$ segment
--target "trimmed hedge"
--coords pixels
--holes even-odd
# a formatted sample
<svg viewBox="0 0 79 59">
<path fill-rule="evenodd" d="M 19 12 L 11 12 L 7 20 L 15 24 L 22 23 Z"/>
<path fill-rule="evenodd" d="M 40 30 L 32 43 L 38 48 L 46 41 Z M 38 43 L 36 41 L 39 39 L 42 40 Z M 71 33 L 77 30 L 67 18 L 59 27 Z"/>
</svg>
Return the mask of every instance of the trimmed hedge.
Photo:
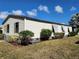
<svg viewBox="0 0 79 59">
<path fill-rule="evenodd" d="M 45 40 L 49 39 L 50 35 L 51 37 L 52 31 L 49 29 L 42 29 L 40 34 L 40 38 L 43 40 Z"/>
<path fill-rule="evenodd" d="M 32 37 L 34 36 L 34 33 L 31 31 L 27 30 L 25 31 L 21 31 L 19 34 L 20 36 L 25 37 L 29 36 Z"/>
</svg>

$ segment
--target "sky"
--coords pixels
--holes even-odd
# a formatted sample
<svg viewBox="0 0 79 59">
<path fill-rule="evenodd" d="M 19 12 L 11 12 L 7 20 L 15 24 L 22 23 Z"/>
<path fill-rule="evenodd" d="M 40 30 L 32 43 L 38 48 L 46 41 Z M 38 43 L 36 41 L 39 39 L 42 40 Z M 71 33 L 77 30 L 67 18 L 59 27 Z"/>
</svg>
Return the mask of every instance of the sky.
<svg viewBox="0 0 79 59">
<path fill-rule="evenodd" d="M 79 13 L 79 0 L 0 0 L 0 26 L 2 23 L 9 14 L 17 15 L 21 15 L 30 17 L 43 20 L 47 20 L 48 21 L 61 23 L 68 24 L 68 23 L 73 15 L 77 13 Z"/>
</svg>

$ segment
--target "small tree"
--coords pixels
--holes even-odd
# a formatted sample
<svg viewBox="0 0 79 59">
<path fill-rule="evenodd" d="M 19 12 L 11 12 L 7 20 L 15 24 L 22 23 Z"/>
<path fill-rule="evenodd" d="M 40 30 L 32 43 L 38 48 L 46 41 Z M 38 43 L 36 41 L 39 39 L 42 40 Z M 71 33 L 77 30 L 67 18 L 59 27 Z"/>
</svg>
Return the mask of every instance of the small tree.
<svg viewBox="0 0 79 59">
<path fill-rule="evenodd" d="M 73 32 L 76 32 L 79 26 L 79 13 L 76 13 L 76 14 L 72 16 L 71 21 L 70 19 L 69 23 L 72 27 Z M 75 31 L 73 30 L 76 29 Z"/>
<path fill-rule="evenodd" d="M 52 31 L 48 29 L 42 29 L 40 34 L 40 38 L 43 40 L 45 40 L 49 39 L 50 35 L 51 37 Z"/>
</svg>

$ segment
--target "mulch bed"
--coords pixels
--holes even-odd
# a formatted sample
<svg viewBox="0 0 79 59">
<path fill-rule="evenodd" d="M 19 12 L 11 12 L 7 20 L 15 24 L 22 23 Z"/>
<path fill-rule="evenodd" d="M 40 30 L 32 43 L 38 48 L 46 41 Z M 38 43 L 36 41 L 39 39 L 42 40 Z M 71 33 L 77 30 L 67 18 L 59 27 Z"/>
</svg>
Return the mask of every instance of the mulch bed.
<svg viewBox="0 0 79 59">
<path fill-rule="evenodd" d="M 15 42 L 11 42 L 9 43 L 16 47 L 22 47 L 22 45 L 18 44 Z"/>
<path fill-rule="evenodd" d="M 79 44 L 79 41 L 78 41 L 76 42 L 75 43 L 75 44 Z"/>
</svg>

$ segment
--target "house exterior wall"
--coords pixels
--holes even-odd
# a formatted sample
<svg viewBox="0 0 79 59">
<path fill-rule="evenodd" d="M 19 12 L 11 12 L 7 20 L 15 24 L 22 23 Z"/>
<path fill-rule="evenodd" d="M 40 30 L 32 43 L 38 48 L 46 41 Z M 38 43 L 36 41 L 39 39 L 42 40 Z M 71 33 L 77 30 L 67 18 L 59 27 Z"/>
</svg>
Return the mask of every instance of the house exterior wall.
<svg viewBox="0 0 79 59">
<path fill-rule="evenodd" d="M 69 26 L 69 31 L 72 32 L 72 28 L 73 27 Z"/>
<path fill-rule="evenodd" d="M 22 20 L 17 19 L 13 18 L 9 18 L 6 22 L 5 24 L 4 22 L 3 29 L 3 33 L 7 35 L 19 35 L 16 33 L 14 33 L 14 24 L 17 22 L 19 22 L 19 32 L 23 31 L 24 30 L 29 30 L 33 32 L 34 32 L 34 38 L 40 38 L 40 33 L 42 29 L 48 29 L 53 30 L 54 27 L 55 34 L 57 31 L 57 33 L 60 32 L 58 33 L 63 32 L 62 30 L 62 26 L 66 37 L 69 33 L 68 31 L 68 27 L 71 33 L 72 30 L 72 27 L 68 26 L 61 25 L 55 24 L 46 23 L 42 22 L 35 21 L 26 19 Z M 10 30 L 9 28 L 10 32 L 8 33 L 7 34 L 5 27 L 8 23 L 10 26 Z M 53 32 L 51 36 L 54 36 L 54 34 Z"/>
<path fill-rule="evenodd" d="M 53 23 L 53 27 L 56 34 L 57 33 L 63 32 L 61 28 L 62 25 L 54 24 Z"/>
<path fill-rule="evenodd" d="M 40 38 L 40 33 L 42 29 L 48 29 L 52 30 L 52 24 L 40 22 L 29 20 L 25 19 L 25 30 L 29 30 L 33 32 L 34 32 L 34 38 Z M 52 36 L 54 36 L 53 34 Z"/>
<path fill-rule="evenodd" d="M 20 20 L 13 18 L 9 18 L 3 26 L 3 33 L 7 35 L 19 35 L 16 33 L 14 33 L 14 24 L 17 22 L 19 22 L 19 32 L 24 30 L 24 20 Z M 9 33 L 6 32 L 6 25 L 9 24 Z"/>
<path fill-rule="evenodd" d="M 64 36 L 67 36 L 69 34 L 68 29 L 70 27 L 66 26 L 62 26 L 65 34 Z"/>
</svg>

